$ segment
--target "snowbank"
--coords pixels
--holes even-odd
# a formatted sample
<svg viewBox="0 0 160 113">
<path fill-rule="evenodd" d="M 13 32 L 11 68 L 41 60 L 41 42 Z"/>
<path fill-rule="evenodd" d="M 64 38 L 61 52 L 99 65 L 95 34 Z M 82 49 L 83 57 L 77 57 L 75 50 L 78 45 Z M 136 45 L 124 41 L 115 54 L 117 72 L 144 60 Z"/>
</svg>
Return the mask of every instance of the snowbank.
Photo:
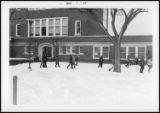
<svg viewBox="0 0 160 113">
<path fill-rule="evenodd" d="M 61 109 L 57 109 L 62 107 L 72 110 L 76 108 L 80 110 L 84 110 L 86 108 L 92 110 L 98 108 L 102 110 L 115 110 L 116 107 L 118 111 L 122 108 L 125 108 L 121 110 L 150 110 L 155 108 L 155 99 L 153 89 L 153 81 L 154 83 L 152 72 L 148 72 L 148 67 L 146 66 L 143 74 L 139 73 L 139 66 L 131 66 L 127 68 L 122 64 L 122 73 L 117 73 L 108 71 L 111 65 L 109 64 L 104 64 L 103 68 L 98 68 L 98 64 L 90 63 L 79 63 L 79 66 L 74 69 L 66 69 L 68 63 L 60 63 L 61 68 L 55 68 L 54 65 L 53 61 L 52 63 L 48 63 L 48 68 L 40 68 L 40 63 L 31 63 L 32 71 L 28 70 L 28 63 L 21 64 L 14 66 L 10 66 L 10 81 L 12 82 L 12 76 L 17 74 L 18 78 L 18 105 L 45 105 L 54 106 L 54 110 L 63 110 Z M 12 102 L 12 93 L 11 95 L 11 104 Z M 12 91 L 12 83 L 11 84 L 11 93 Z"/>
</svg>

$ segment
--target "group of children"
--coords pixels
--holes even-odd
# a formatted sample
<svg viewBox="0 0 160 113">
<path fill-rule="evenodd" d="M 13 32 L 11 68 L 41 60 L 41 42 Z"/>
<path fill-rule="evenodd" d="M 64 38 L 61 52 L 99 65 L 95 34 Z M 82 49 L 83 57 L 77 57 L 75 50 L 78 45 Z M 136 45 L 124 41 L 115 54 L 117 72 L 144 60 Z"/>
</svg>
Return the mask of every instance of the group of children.
<svg viewBox="0 0 160 113">
<path fill-rule="evenodd" d="M 125 65 L 128 69 L 129 65 L 135 64 L 133 65 L 140 65 L 140 73 L 143 73 L 143 71 L 146 63 L 148 66 L 148 72 L 150 72 L 150 70 L 152 67 L 152 60 L 150 56 L 149 55 L 145 64 L 145 61 L 143 57 L 142 57 L 139 62 L 138 58 L 135 58 L 134 63 L 132 63 L 132 60 L 131 62 L 129 55 L 127 58 L 127 64 Z M 104 59 L 103 61 L 103 56 L 100 56 L 99 60 L 99 64 L 98 67 L 102 67 L 103 65 Z M 112 65 L 109 69 L 110 72 L 114 67 L 115 62 L 116 61 L 112 60 Z"/>
<path fill-rule="evenodd" d="M 142 57 L 139 62 L 138 58 L 135 58 L 134 63 L 131 61 L 129 55 L 127 58 L 127 62 L 125 66 L 128 68 L 130 67 L 128 66 L 134 64 L 136 65 L 140 65 L 140 73 L 144 73 L 143 72 L 145 65 L 146 64 L 148 65 L 148 72 L 150 72 L 150 70 L 152 67 L 152 60 L 150 56 L 149 55 L 146 62 L 145 61 L 143 57 Z M 78 66 L 79 56 L 70 55 L 69 58 L 69 65 L 67 66 L 67 70 L 70 66 L 72 70 L 73 69 L 77 66 Z M 45 53 L 42 58 L 41 65 L 40 63 L 40 68 L 42 67 L 46 68 L 47 66 L 47 56 Z M 100 55 L 99 62 L 99 63 L 98 67 L 101 68 L 103 67 L 104 60 L 102 55 L 101 57 Z M 56 66 L 60 67 L 59 61 L 59 57 L 57 55 L 55 58 L 55 67 L 58 67 Z M 115 62 L 116 61 L 112 60 L 112 65 L 109 69 L 110 72 L 114 67 Z"/>
<path fill-rule="evenodd" d="M 77 56 L 70 55 L 69 58 L 69 65 L 67 66 L 67 70 L 70 66 L 72 70 L 73 69 L 77 66 L 78 66 L 79 57 Z"/>
<path fill-rule="evenodd" d="M 67 66 L 67 70 L 70 66 L 72 70 L 73 69 L 77 66 L 78 66 L 79 56 L 70 55 L 69 58 L 69 65 Z M 40 69 L 42 67 L 46 68 L 47 66 L 47 62 L 46 64 L 47 60 L 47 56 L 44 54 L 42 58 L 41 64 L 40 65 Z M 55 67 L 58 67 L 56 66 L 60 67 L 58 54 L 55 58 Z"/>
</svg>

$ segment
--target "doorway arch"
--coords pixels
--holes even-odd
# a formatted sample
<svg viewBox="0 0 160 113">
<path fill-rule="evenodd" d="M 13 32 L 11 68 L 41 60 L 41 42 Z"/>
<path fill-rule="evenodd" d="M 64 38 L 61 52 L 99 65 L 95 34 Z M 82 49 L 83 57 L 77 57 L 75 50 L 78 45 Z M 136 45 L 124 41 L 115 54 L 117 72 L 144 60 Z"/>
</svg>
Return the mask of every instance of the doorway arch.
<svg viewBox="0 0 160 113">
<path fill-rule="evenodd" d="M 48 43 L 41 43 L 38 47 L 38 56 L 40 60 L 42 60 L 42 56 L 44 51 L 46 52 L 48 58 L 53 58 L 54 54 L 54 46 L 52 44 Z"/>
</svg>

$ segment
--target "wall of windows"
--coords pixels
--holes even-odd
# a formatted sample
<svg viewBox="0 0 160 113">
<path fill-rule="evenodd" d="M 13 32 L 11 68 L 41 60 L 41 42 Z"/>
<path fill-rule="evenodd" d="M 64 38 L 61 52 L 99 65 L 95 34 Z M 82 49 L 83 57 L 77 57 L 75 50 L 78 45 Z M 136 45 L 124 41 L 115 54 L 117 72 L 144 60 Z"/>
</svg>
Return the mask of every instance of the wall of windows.
<svg viewBox="0 0 160 113">
<path fill-rule="evenodd" d="M 127 60 L 127 56 L 129 55 L 131 59 L 135 59 L 136 57 L 140 59 L 143 57 L 144 58 L 146 58 L 146 46 L 124 46 L 120 48 L 121 59 L 123 60 Z"/>
<path fill-rule="evenodd" d="M 70 55 L 70 54 L 73 54 L 73 55 L 82 55 L 85 54 L 83 53 L 83 46 L 72 45 L 72 46 L 59 46 L 59 55 Z M 64 49 L 66 49 L 64 50 Z M 65 52 L 64 52 L 65 51 Z"/>
<path fill-rule="evenodd" d="M 109 46 L 94 46 L 93 49 L 93 59 L 97 59 L 101 56 L 103 56 L 104 59 L 109 59 Z"/>
<path fill-rule="evenodd" d="M 28 22 L 28 37 L 29 35 L 32 36 L 38 37 L 43 36 L 67 36 L 68 34 L 68 17 L 55 17 L 57 18 L 52 18 L 36 19 L 30 19 Z M 30 27 L 29 25 L 29 21 L 32 21 L 33 22 Z"/>
</svg>

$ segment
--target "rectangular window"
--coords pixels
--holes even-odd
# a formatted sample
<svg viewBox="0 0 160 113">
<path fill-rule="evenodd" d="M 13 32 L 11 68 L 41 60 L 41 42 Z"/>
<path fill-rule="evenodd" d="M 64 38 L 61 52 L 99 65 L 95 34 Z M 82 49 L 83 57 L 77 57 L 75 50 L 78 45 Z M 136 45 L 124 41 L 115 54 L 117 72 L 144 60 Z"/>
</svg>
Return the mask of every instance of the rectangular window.
<svg viewBox="0 0 160 113">
<path fill-rule="evenodd" d="M 63 54 L 63 46 L 59 46 L 59 54 Z"/>
<path fill-rule="evenodd" d="M 49 36 L 53 36 L 54 34 L 54 27 L 50 26 L 49 27 Z"/>
<path fill-rule="evenodd" d="M 94 58 L 99 58 L 101 54 L 99 53 L 101 52 L 100 47 L 94 47 Z"/>
<path fill-rule="evenodd" d="M 29 30 L 29 36 L 34 36 L 34 28 L 36 27 L 34 26 L 34 21 L 33 20 L 30 20 L 28 21 L 28 26 L 29 26 L 29 29 L 28 30 Z M 29 23 L 29 21 L 30 21 L 31 23 Z M 31 24 L 31 25 L 30 24 Z"/>
<path fill-rule="evenodd" d="M 60 26 L 55 26 L 55 35 L 60 35 Z"/>
<path fill-rule="evenodd" d="M 29 29 L 28 35 L 31 36 L 64 36 L 68 35 L 68 17 L 59 17 L 57 18 L 41 19 L 36 19 L 32 20 L 34 19 L 28 21 L 28 25 L 29 23 L 29 21 L 33 21 L 33 23 L 32 23 L 30 27 L 29 25 L 28 31 Z M 18 34 L 20 33 L 18 30 L 17 32 L 19 32 Z"/>
<path fill-rule="evenodd" d="M 81 35 L 81 22 L 82 21 L 79 20 L 75 21 L 75 35 Z"/>
<path fill-rule="evenodd" d="M 34 29 L 35 28 L 31 27 L 31 31 L 30 36 L 33 36 L 34 34 Z"/>
<path fill-rule="evenodd" d="M 40 36 L 40 20 L 36 20 L 35 23 L 35 36 Z"/>
<path fill-rule="evenodd" d="M 126 47 L 121 47 L 120 50 L 121 59 L 126 59 Z"/>
<path fill-rule="evenodd" d="M 76 46 L 72 46 L 72 53 L 75 54 L 76 54 Z"/>
<path fill-rule="evenodd" d="M 66 54 L 71 54 L 71 46 L 66 46 Z"/>
<path fill-rule="evenodd" d="M 48 23 L 49 22 L 48 24 L 49 26 L 48 30 L 49 28 L 49 33 L 48 31 L 49 35 L 49 36 L 53 36 L 54 34 L 54 19 L 49 19 Z"/>
<path fill-rule="evenodd" d="M 42 29 L 41 33 L 42 31 L 42 36 L 46 36 L 46 19 L 43 19 L 42 22 L 42 26 L 41 31 Z"/>
<path fill-rule="evenodd" d="M 138 47 L 138 58 L 141 59 L 142 57 L 145 58 L 145 47 Z"/>
<path fill-rule="evenodd" d="M 68 35 L 68 18 L 62 18 L 62 35 Z"/>
<path fill-rule="evenodd" d="M 16 36 L 20 36 L 20 26 L 21 28 L 20 24 L 16 24 Z"/>
<path fill-rule="evenodd" d="M 109 58 L 109 47 L 103 47 L 102 54 L 104 59 L 105 58 Z"/>
<path fill-rule="evenodd" d="M 79 46 L 79 54 L 83 54 L 83 46 Z"/>
<path fill-rule="evenodd" d="M 129 47 L 129 52 L 128 50 L 129 54 L 129 55 L 131 59 L 135 59 L 135 47 Z"/>
<path fill-rule="evenodd" d="M 35 30 L 35 32 L 36 36 L 40 36 L 40 27 L 36 27 Z"/>
<path fill-rule="evenodd" d="M 55 35 L 60 35 L 60 18 L 56 18 L 55 21 Z"/>
</svg>

